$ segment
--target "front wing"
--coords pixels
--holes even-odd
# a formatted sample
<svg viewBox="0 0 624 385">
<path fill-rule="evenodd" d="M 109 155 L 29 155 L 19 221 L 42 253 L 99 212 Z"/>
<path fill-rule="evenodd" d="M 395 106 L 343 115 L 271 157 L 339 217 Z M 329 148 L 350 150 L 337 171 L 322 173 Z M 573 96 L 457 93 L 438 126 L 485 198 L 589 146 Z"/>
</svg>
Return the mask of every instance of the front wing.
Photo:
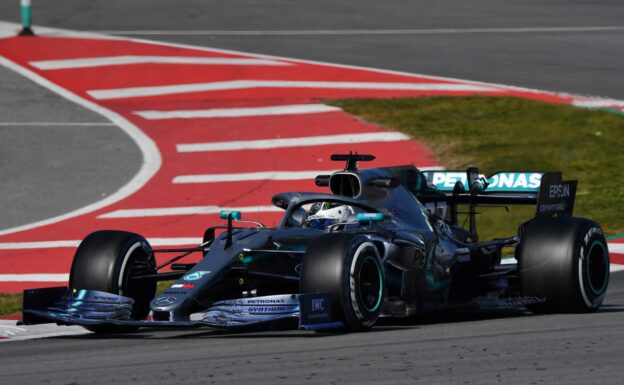
<svg viewBox="0 0 624 385">
<path fill-rule="evenodd" d="M 288 294 L 225 300 L 216 302 L 203 312 L 190 314 L 188 320 L 165 321 L 155 320 L 131 320 L 130 315 L 134 301 L 130 298 L 92 290 L 71 290 L 65 287 L 28 290 L 24 292 L 24 306 L 22 324 L 56 323 L 60 325 L 103 326 L 125 326 L 159 328 L 192 328 L 206 326 L 225 329 L 235 329 L 255 327 L 270 327 L 312 329 L 317 330 L 342 328 L 343 323 L 332 320 L 329 310 L 331 298 L 328 294 Z M 322 308 L 317 305 L 323 303 Z"/>
</svg>

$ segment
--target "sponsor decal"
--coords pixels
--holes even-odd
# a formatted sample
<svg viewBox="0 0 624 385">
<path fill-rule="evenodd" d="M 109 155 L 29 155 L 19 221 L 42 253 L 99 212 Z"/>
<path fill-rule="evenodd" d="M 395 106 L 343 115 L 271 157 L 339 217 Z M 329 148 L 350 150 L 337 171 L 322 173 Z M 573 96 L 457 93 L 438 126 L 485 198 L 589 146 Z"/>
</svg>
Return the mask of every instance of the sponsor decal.
<svg viewBox="0 0 624 385">
<path fill-rule="evenodd" d="M 156 301 L 154 303 L 159 306 L 166 306 L 174 304 L 177 300 L 177 298 L 175 297 L 163 297 L 156 299 Z"/>
<path fill-rule="evenodd" d="M 328 322 L 332 321 L 331 306 L 331 295 L 328 293 L 320 293 L 316 294 L 303 294 L 299 296 L 300 302 L 300 321 L 301 325 L 305 325 Z"/>
<path fill-rule="evenodd" d="M 172 288 L 174 288 L 179 289 L 177 288 L 184 289 L 191 289 L 195 287 L 195 285 L 191 283 L 186 283 L 182 284 L 175 284 L 170 287 Z"/>
<path fill-rule="evenodd" d="M 468 262 L 472 259 L 471 258 L 470 252 L 468 248 L 458 248 L 456 251 L 456 262 Z"/>
<path fill-rule="evenodd" d="M 539 212 L 542 213 L 561 212 L 565 211 L 566 207 L 564 203 L 557 203 L 555 204 L 545 204 L 539 205 Z"/>
<path fill-rule="evenodd" d="M 540 173 L 499 173 L 492 176 L 488 181 L 489 184 L 486 191 L 535 191 L 539 188 L 542 174 Z"/>
<path fill-rule="evenodd" d="M 584 239 L 584 243 L 588 243 L 591 236 L 595 234 L 602 234 L 602 233 L 601 229 L 596 227 L 592 227 L 585 236 Z"/>
<path fill-rule="evenodd" d="M 485 191 L 492 192 L 502 192 L 506 191 L 517 192 L 536 192 L 540 185 L 542 173 L 508 172 L 503 172 L 492 175 L 488 180 L 488 186 Z M 427 179 L 437 188 L 444 191 L 452 190 L 458 180 L 463 183 L 466 189 L 468 182 L 466 172 L 460 171 L 441 171 L 439 172 L 425 172 Z M 481 173 L 480 177 L 485 178 Z"/>
<path fill-rule="evenodd" d="M 570 185 L 568 184 L 555 184 L 549 186 L 549 195 L 550 199 L 561 198 L 566 198 L 570 197 Z"/>
<path fill-rule="evenodd" d="M 325 298 L 314 298 L 311 300 L 312 310 L 314 312 L 324 312 L 326 307 L 325 302 Z"/>
<path fill-rule="evenodd" d="M 277 304 L 286 304 L 286 300 L 282 298 L 277 298 L 273 299 L 251 299 L 245 302 L 248 304 L 251 305 Z"/>
<path fill-rule="evenodd" d="M 202 277 L 211 273 L 211 271 L 197 271 L 183 277 L 184 280 L 189 281 L 200 280 L 198 279 L 204 278 Z"/>
<path fill-rule="evenodd" d="M 551 216 L 555 214 L 571 216 L 573 212 L 575 198 L 577 185 L 577 181 L 562 181 L 561 173 L 547 173 L 543 175 L 538 197 L 537 216 Z"/>
<path fill-rule="evenodd" d="M 282 307 L 259 307 L 253 306 L 255 307 L 249 307 L 248 309 L 249 313 L 279 313 L 284 312 L 284 308 Z"/>
</svg>

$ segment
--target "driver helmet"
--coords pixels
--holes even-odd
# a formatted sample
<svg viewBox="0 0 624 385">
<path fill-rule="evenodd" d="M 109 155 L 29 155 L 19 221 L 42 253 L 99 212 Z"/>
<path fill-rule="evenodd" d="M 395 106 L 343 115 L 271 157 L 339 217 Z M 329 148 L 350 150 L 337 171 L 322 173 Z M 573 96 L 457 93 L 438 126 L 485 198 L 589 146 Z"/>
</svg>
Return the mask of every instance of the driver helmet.
<svg viewBox="0 0 624 385">
<path fill-rule="evenodd" d="M 323 202 L 317 202 L 312 205 L 308 213 L 307 222 L 309 228 L 323 229 L 336 223 L 347 222 L 349 218 L 355 214 L 353 208 L 347 205 L 343 205 L 339 203 Z"/>
</svg>

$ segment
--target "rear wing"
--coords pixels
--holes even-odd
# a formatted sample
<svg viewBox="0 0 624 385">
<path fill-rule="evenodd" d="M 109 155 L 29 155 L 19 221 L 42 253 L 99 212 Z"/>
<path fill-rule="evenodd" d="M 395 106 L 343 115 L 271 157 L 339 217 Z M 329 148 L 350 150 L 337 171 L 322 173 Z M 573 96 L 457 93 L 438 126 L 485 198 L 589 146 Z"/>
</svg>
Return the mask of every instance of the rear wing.
<svg viewBox="0 0 624 385">
<path fill-rule="evenodd" d="M 572 215 L 577 185 L 577 181 L 563 181 L 561 172 L 498 172 L 488 177 L 480 173 L 477 168 L 469 168 L 464 171 L 422 171 L 428 186 L 444 194 L 452 203 L 477 205 L 482 204 L 520 204 L 537 205 L 536 216 Z"/>
<path fill-rule="evenodd" d="M 478 168 L 471 167 L 464 171 L 426 171 L 422 173 L 425 179 L 426 186 L 421 186 L 420 191 L 424 194 L 418 197 L 426 203 L 430 201 L 436 211 L 438 202 L 443 201 L 450 205 L 450 220 L 456 224 L 458 217 L 457 204 L 466 204 L 470 207 L 468 212 L 470 239 L 474 242 L 478 241 L 476 214 L 476 207 L 480 205 L 514 205 L 523 204 L 536 205 L 536 216 L 571 216 L 573 209 L 576 191 L 577 181 L 562 181 L 561 172 L 499 172 L 487 177 L 480 173 Z"/>
</svg>

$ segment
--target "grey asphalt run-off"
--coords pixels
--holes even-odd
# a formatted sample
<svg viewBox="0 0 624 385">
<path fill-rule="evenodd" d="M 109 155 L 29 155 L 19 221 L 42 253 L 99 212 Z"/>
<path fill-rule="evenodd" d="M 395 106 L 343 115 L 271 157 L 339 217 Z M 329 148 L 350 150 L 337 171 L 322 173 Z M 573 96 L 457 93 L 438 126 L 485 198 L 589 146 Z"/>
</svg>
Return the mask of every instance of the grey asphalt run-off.
<svg viewBox="0 0 624 385">
<path fill-rule="evenodd" d="M 567 27 L 624 27 L 624 8 L 619 0 L 534 0 L 512 1 L 490 0 L 430 0 L 424 1 L 400 0 L 378 1 L 328 0 L 257 1 L 249 0 L 214 1 L 190 0 L 172 2 L 165 0 L 111 0 L 105 1 L 79 0 L 54 0 L 54 6 L 35 1 L 33 11 L 35 24 L 72 29 L 100 31 L 120 31 L 131 37 L 133 31 L 164 31 L 166 34 L 134 35 L 144 38 L 349 64 L 537 88 L 556 91 L 620 98 L 624 99 L 624 77 L 620 75 L 624 64 L 624 30 L 504 33 L 496 29 L 505 28 Z M 191 35 L 197 31 L 268 31 L 389 30 L 438 30 L 457 29 L 456 33 L 368 35 L 364 33 L 352 35 L 287 34 L 283 35 Z M 1 0 L 0 5 L 0 19 L 19 21 L 19 9 L 14 0 Z M 461 33 L 472 29 L 495 29 L 488 33 Z M 165 31 L 191 31 L 189 35 L 167 35 Z"/>
<path fill-rule="evenodd" d="M 0 213 L 0 230 L 60 215 L 106 197 L 124 185 L 137 171 L 141 163 L 141 155 L 136 145 L 117 127 L 109 123 L 102 117 L 70 102 L 1 66 L 0 69 Z"/>
<path fill-rule="evenodd" d="M 371 333 L 328 335 L 297 331 L 224 334 L 204 330 L 147 332 L 121 336 L 75 336 L 3 343 L 0 348 L 0 379 L 9 384 L 208 383 L 275 383 L 492 384 L 619 384 L 624 374 L 620 359 L 624 344 L 624 273 L 615 273 L 603 308 L 595 314 L 542 315 L 518 314 L 440 316 L 407 322 L 384 322 Z M 52 3 L 34 0 L 34 25 L 98 31 L 205 31 L 304 30 L 455 29 L 540 27 L 619 26 L 624 17 L 621 1 L 562 0 L 513 2 L 496 0 L 366 1 L 187 1 L 57 0 Z M 505 33 L 501 32 L 363 35 L 198 35 L 140 34 L 136 37 L 445 76 L 624 99 L 624 40 L 620 29 L 598 31 Z M 118 128 L 100 125 L 91 127 L 0 127 L 0 144 L 3 223 L 21 224 L 78 208 L 116 190 L 134 174 L 141 158 L 138 150 Z M 26 121 L 104 122 L 101 118 L 59 98 L 8 71 L 0 70 L 0 110 L 5 120 Z M 0 18 L 7 21 L 19 21 L 18 1 L 0 0 Z M 22 206 L 4 219 L 8 206 Z M 51 200 L 51 190 L 57 189 L 64 194 Z M 7 187 L 5 181 L 22 181 L 17 185 Z"/>
</svg>

